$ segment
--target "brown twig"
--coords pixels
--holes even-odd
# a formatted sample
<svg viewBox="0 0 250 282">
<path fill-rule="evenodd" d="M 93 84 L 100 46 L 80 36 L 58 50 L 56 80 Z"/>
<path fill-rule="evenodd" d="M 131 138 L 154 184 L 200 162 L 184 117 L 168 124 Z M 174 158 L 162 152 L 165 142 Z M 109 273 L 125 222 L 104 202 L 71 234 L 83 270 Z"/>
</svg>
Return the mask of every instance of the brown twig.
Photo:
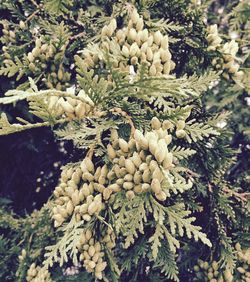
<svg viewBox="0 0 250 282">
<path fill-rule="evenodd" d="M 212 186 L 209 182 L 208 184 L 208 189 L 211 194 L 212 192 Z"/>
<path fill-rule="evenodd" d="M 25 21 L 25 23 L 26 23 L 33 18 L 36 14 L 40 12 L 40 9 L 37 10 L 30 15 Z"/>
<path fill-rule="evenodd" d="M 70 40 L 74 40 L 87 34 L 85 33 L 87 32 L 83 32 L 79 33 L 70 37 Z"/>
<path fill-rule="evenodd" d="M 94 146 L 90 147 L 90 149 L 88 151 L 86 156 L 90 158 L 91 159 L 92 159 L 94 151 L 94 147 L 93 149 Z"/>
<path fill-rule="evenodd" d="M 225 188 L 224 186 L 223 191 L 229 194 L 231 194 L 231 196 L 233 196 L 238 199 L 242 201 L 247 202 L 248 199 L 246 199 L 250 196 L 250 192 L 239 193 L 235 191 L 233 191 L 229 189 L 226 186 Z"/>
<path fill-rule="evenodd" d="M 38 8 L 39 8 L 39 5 L 33 0 L 31 0 L 32 4 Z"/>
<path fill-rule="evenodd" d="M 196 173 L 189 169 L 186 169 L 186 173 L 190 176 L 198 178 L 200 177 L 200 175 Z"/>
<path fill-rule="evenodd" d="M 124 111 L 121 108 L 115 107 L 112 110 L 111 108 L 111 112 L 113 112 L 117 113 L 126 118 L 126 119 L 130 125 L 131 127 L 131 135 L 134 135 L 135 129 L 135 127 L 131 117 Z"/>
</svg>

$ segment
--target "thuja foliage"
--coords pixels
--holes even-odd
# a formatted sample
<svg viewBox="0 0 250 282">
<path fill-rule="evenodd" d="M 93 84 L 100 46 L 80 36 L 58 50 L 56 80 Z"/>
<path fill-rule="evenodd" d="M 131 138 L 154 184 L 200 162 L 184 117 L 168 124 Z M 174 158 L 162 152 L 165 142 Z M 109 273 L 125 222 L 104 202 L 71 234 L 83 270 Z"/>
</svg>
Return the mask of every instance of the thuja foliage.
<svg viewBox="0 0 250 282">
<path fill-rule="evenodd" d="M 238 149 L 242 152 L 238 156 L 237 163 L 232 168 L 229 174 L 229 179 L 238 182 L 238 184 L 246 190 L 249 185 L 249 178 L 247 178 L 247 170 L 249 166 L 249 146 L 249 117 L 248 113 L 249 105 L 249 36 L 249 6 L 247 1 L 235 2 L 237 1 L 230 1 L 226 7 L 218 7 L 218 9 L 224 9 L 228 15 L 225 19 L 223 24 L 219 21 L 218 23 L 212 16 L 210 20 L 213 23 L 217 23 L 219 35 L 220 33 L 222 37 L 225 29 L 229 36 L 234 39 L 235 50 L 239 50 L 235 55 L 235 60 L 234 67 L 239 68 L 239 63 L 241 67 L 237 74 L 244 76 L 240 83 L 233 84 L 232 85 L 228 79 L 218 82 L 214 89 L 216 91 L 216 95 L 209 95 L 206 97 L 208 106 L 215 111 L 224 109 L 224 110 L 233 112 L 229 125 L 234 133 L 232 137 L 231 143 L 233 147 Z"/>
<path fill-rule="evenodd" d="M 6 281 L 92 281 L 96 280 L 111 281 L 205 281 L 249 281 L 249 252 L 247 200 L 248 193 L 245 186 L 240 186 L 240 181 L 231 181 L 230 174 L 236 162 L 237 152 L 231 146 L 233 132 L 229 126 L 234 116 L 220 100 L 215 102 L 218 92 L 225 100 L 228 93 L 237 97 L 239 91 L 248 91 L 246 59 L 238 59 L 238 45 L 235 40 L 220 37 L 220 30 L 210 17 L 210 6 L 192 1 L 143 1 L 128 3 L 119 2 L 114 4 L 112 12 L 105 1 L 91 4 L 78 1 L 52 1 L 39 2 L 31 1 L 6 1 L 1 7 L 13 13 L 18 21 L 3 20 L 3 46 L 1 74 L 16 78 L 15 90 L 10 90 L 0 100 L 1 104 L 27 103 L 30 114 L 35 117 L 32 121 L 17 116 L 17 122 L 10 122 L 6 113 L 1 113 L 0 134 L 4 135 L 45 126 L 50 126 L 59 140 L 70 140 L 79 151 L 75 161 L 65 165 L 52 195 L 42 209 L 24 218 L 19 218 L 6 208 L 2 209 L 1 225 L 5 232 L 1 239 L 1 253 L 9 253 L 5 258 L 6 264 L 13 263 L 15 271 L 1 274 Z M 229 29 L 249 24 L 236 5 L 229 21 Z"/>
</svg>

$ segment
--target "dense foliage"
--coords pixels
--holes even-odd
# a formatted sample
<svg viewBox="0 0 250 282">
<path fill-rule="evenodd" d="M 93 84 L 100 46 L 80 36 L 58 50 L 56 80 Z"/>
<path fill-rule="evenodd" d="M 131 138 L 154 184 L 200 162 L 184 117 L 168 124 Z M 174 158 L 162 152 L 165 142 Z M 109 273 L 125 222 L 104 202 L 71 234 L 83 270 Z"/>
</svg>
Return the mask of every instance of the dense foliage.
<svg viewBox="0 0 250 282">
<path fill-rule="evenodd" d="M 8 144 L 8 150 L 2 154 L 1 209 L 0 229 L 1 281 L 119 281 L 250 281 L 249 224 L 249 126 L 249 18 L 250 11 L 248 1 L 232 1 L 228 3 L 173 0 L 165 1 L 111 1 L 95 1 L 49 0 L 0 1 L 0 8 L 4 13 L 1 42 L 2 48 L 0 73 L 4 82 L 3 91 L 8 90 L 0 100 L 1 106 L 0 132 L 3 145 Z M 30 155 L 8 156 L 10 151 L 14 153 L 28 150 Z M 27 187 L 22 175 L 31 179 Z M 15 184 L 18 189 L 10 191 Z"/>
</svg>

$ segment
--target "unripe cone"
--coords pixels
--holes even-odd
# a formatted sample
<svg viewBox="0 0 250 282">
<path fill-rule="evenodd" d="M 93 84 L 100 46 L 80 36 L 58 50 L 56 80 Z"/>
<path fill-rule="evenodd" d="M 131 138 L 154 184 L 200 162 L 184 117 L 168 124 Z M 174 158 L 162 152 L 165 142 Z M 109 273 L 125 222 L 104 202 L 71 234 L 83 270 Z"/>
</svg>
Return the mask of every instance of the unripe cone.
<svg viewBox="0 0 250 282">
<path fill-rule="evenodd" d="M 75 110 L 76 116 L 80 118 L 84 117 L 86 112 L 86 109 L 84 104 L 83 103 L 79 103 L 76 107 Z"/>
<path fill-rule="evenodd" d="M 107 174 L 108 181 L 109 180 L 111 181 L 116 178 L 114 171 L 110 170 L 112 171 L 108 171 L 110 172 Z"/>
<path fill-rule="evenodd" d="M 167 197 L 164 191 L 159 192 L 161 193 L 155 194 L 155 197 L 160 201 L 165 201 Z"/>
<path fill-rule="evenodd" d="M 79 191 L 78 190 L 74 191 L 74 192 L 71 197 L 72 199 L 72 201 L 75 206 L 79 204 L 80 201 L 79 196 Z"/>
<path fill-rule="evenodd" d="M 237 268 L 238 272 L 240 272 L 242 274 L 246 272 L 246 271 L 243 267 L 239 267 Z"/>
<path fill-rule="evenodd" d="M 164 154 L 162 149 L 159 145 L 158 148 L 156 150 L 154 155 L 156 159 L 159 163 L 162 163 L 165 157 L 165 154 Z"/>
<path fill-rule="evenodd" d="M 93 260 L 96 264 L 98 262 L 99 258 L 99 253 L 95 253 L 92 258 L 92 262 Z"/>
<path fill-rule="evenodd" d="M 129 173 L 125 175 L 124 178 L 125 183 L 126 181 L 131 182 L 132 182 L 133 178 L 133 175 Z"/>
<path fill-rule="evenodd" d="M 39 56 L 41 52 L 39 47 L 35 47 L 32 51 L 32 55 L 35 57 L 38 57 Z"/>
<path fill-rule="evenodd" d="M 135 40 L 135 41 L 139 47 L 140 46 L 141 46 L 142 43 L 140 37 L 138 33 Z M 139 54 L 139 53 L 138 52 L 138 54 Z"/>
<path fill-rule="evenodd" d="M 66 209 L 60 206 L 59 205 L 58 209 L 59 214 L 63 215 L 61 216 L 65 218 L 68 216 Z"/>
<path fill-rule="evenodd" d="M 91 216 L 89 214 L 85 214 L 82 216 L 83 220 L 87 221 L 87 222 L 91 220 Z"/>
<path fill-rule="evenodd" d="M 27 58 L 28 56 L 28 60 L 31 62 L 35 61 L 34 60 L 34 57 L 32 53 L 30 52 L 29 51 Z"/>
<path fill-rule="evenodd" d="M 155 65 L 156 66 L 160 64 L 161 64 L 161 59 L 160 61 L 161 53 L 160 51 L 155 51 L 153 55 L 153 62 Z"/>
<path fill-rule="evenodd" d="M 141 47 L 141 52 L 146 53 L 147 52 L 148 44 L 147 42 L 144 42 Z"/>
<path fill-rule="evenodd" d="M 82 179 L 86 181 L 86 180 L 90 182 L 92 182 L 94 180 L 94 176 L 90 173 L 89 172 L 85 172 L 84 174 L 83 172 Z"/>
<path fill-rule="evenodd" d="M 101 172 L 101 176 L 106 177 L 108 173 L 108 168 L 106 164 L 103 166 L 102 165 Z"/>
<path fill-rule="evenodd" d="M 134 9 L 131 14 L 131 19 L 134 24 L 136 24 L 138 22 L 139 18 L 140 18 L 138 13 L 136 9 Z"/>
<path fill-rule="evenodd" d="M 46 51 L 48 48 L 48 44 L 43 44 L 41 47 L 41 52 L 46 52 Z"/>
<path fill-rule="evenodd" d="M 74 205 L 73 205 L 72 201 L 68 201 L 67 203 L 66 210 L 69 216 L 70 215 L 72 214 L 74 209 Z"/>
<path fill-rule="evenodd" d="M 141 31 L 140 34 L 140 38 L 142 42 L 143 42 L 147 41 L 148 37 L 149 33 L 148 35 L 148 31 L 149 30 L 145 29 Z"/>
<path fill-rule="evenodd" d="M 103 36 L 107 36 L 108 32 L 109 34 L 108 26 L 105 25 L 102 29 L 101 34 Z"/>
<path fill-rule="evenodd" d="M 19 23 L 20 28 L 23 29 L 26 27 L 24 22 L 21 20 Z"/>
<path fill-rule="evenodd" d="M 171 65 L 169 61 L 165 63 L 163 67 L 163 71 L 165 75 L 166 73 L 168 75 L 169 74 L 171 69 Z"/>
<path fill-rule="evenodd" d="M 185 131 L 181 129 L 182 130 L 177 130 L 176 133 L 176 137 L 179 138 L 184 138 L 186 136 L 186 132 Z"/>
<path fill-rule="evenodd" d="M 234 78 L 238 80 L 241 80 L 243 78 L 244 74 L 244 72 L 242 71 L 238 71 L 234 74 Z"/>
<path fill-rule="evenodd" d="M 216 282 L 218 281 L 216 279 L 213 279 L 214 275 L 213 272 L 208 272 L 207 277 L 210 279 L 208 280 L 214 282 L 214 281 L 215 280 L 215 282 Z"/>
<path fill-rule="evenodd" d="M 96 265 L 96 263 L 92 261 L 90 261 L 88 265 L 91 269 L 94 269 Z"/>
<path fill-rule="evenodd" d="M 109 24 L 113 31 L 113 33 L 116 28 L 117 28 L 117 24 L 116 19 L 112 19 L 110 23 L 111 24 Z"/>
<path fill-rule="evenodd" d="M 80 213 L 83 214 L 87 213 L 88 209 L 88 204 L 84 203 L 86 204 L 82 204 L 80 207 Z"/>
<path fill-rule="evenodd" d="M 105 176 L 101 174 L 101 175 L 98 180 L 99 184 L 100 184 L 104 185 L 106 182 L 106 177 Z"/>
<path fill-rule="evenodd" d="M 134 174 L 135 172 L 135 166 L 131 159 L 126 159 L 125 162 L 125 167 L 130 174 Z"/>
<path fill-rule="evenodd" d="M 68 183 L 70 186 L 66 187 L 65 190 L 66 194 L 69 196 L 73 195 L 74 191 L 75 191 L 75 187 L 73 187 L 69 184 L 71 184 L 69 180 Z"/>
<path fill-rule="evenodd" d="M 103 193 L 103 192 L 105 188 L 105 186 L 99 183 L 94 183 L 93 186 L 94 184 L 94 189 L 99 192 L 102 193 Z"/>
<path fill-rule="evenodd" d="M 116 32 L 116 37 L 118 40 L 122 40 L 125 39 L 125 35 L 123 31 L 121 29 Z"/>
<path fill-rule="evenodd" d="M 167 35 L 163 36 L 163 37 L 161 41 L 161 48 L 165 49 L 164 50 L 168 49 L 169 46 L 168 41 L 168 36 Z"/>
<path fill-rule="evenodd" d="M 148 47 L 146 51 L 147 60 L 150 61 L 154 60 L 153 59 L 153 53 L 151 47 Z"/>
<path fill-rule="evenodd" d="M 10 30 L 9 33 L 10 37 L 15 38 L 15 32 Z"/>
<path fill-rule="evenodd" d="M 96 253 L 99 253 L 101 251 L 101 244 L 98 242 L 96 242 L 94 246 L 95 248 Z M 99 254 L 99 255 L 100 255 L 101 254 Z"/>
<path fill-rule="evenodd" d="M 154 76 L 156 75 L 157 71 L 155 65 L 151 65 L 150 69 L 149 70 L 149 75 Z"/>
<path fill-rule="evenodd" d="M 104 200 L 108 200 L 110 197 L 112 193 L 112 190 L 108 188 L 106 188 L 105 190 L 104 188 L 103 195 Z"/>
<path fill-rule="evenodd" d="M 56 106 L 58 102 L 59 98 L 55 96 L 51 96 L 50 98 L 49 96 L 49 103 L 48 108 L 51 109 L 55 107 L 56 107 Z"/>
<path fill-rule="evenodd" d="M 41 47 L 41 42 L 42 44 L 41 39 L 42 38 L 37 38 L 35 42 L 36 47 Z"/>
<path fill-rule="evenodd" d="M 176 64 L 172 61 L 170 61 L 170 70 L 173 70 L 175 68 Z"/>
<path fill-rule="evenodd" d="M 153 35 L 150 35 L 147 40 L 147 43 L 149 47 L 151 47 L 154 41 L 154 39 Z"/>
<path fill-rule="evenodd" d="M 136 146 L 136 143 L 134 139 L 132 138 L 131 137 L 128 143 L 129 148 L 130 150 L 134 150 Z"/>
<path fill-rule="evenodd" d="M 149 63 L 147 61 L 147 57 L 145 53 L 143 52 L 141 52 L 141 64 L 146 64 L 148 67 Z"/>
<path fill-rule="evenodd" d="M 219 38 L 218 34 L 213 33 L 209 33 L 211 34 L 208 34 L 206 38 L 209 43 L 210 43 L 218 39 Z"/>
<path fill-rule="evenodd" d="M 143 24 L 143 19 L 141 18 L 140 17 L 137 21 L 136 26 L 136 30 L 139 31 L 143 30 L 144 22 Z"/>
<path fill-rule="evenodd" d="M 131 159 L 137 168 L 138 167 L 141 165 L 142 161 L 138 153 L 136 152 L 134 152 L 132 158 Z"/>
<path fill-rule="evenodd" d="M 85 234 L 86 240 L 88 241 L 92 238 L 92 234 L 91 230 L 88 229 Z"/>
<path fill-rule="evenodd" d="M 234 73 L 238 71 L 239 67 L 239 65 L 237 64 L 235 64 L 229 68 L 228 72 L 233 74 Z"/>
<path fill-rule="evenodd" d="M 125 182 L 123 178 L 119 178 L 117 179 L 115 184 L 119 185 L 119 187 L 117 191 L 115 192 L 119 192 L 121 190 L 120 186 L 123 185 L 124 181 Z"/>
<path fill-rule="evenodd" d="M 91 193 L 90 188 L 89 190 L 89 185 L 86 183 L 84 183 L 81 190 L 85 197 L 89 196 Z"/>
<path fill-rule="evenodd" d="M 138 63 L 138 58 L 134 56 L 134 57 L 131 58 L 131 64 L 133 65 L 137 65 Z"/>
<path fill-rule="evenodd" d="M 136 42 L 135 42 L 131 45 L 129 53 L 130 57 L 133 57 L 134 56 L 139 52 L 139 48 Z"/>
<path fill-rule="evenodd" d="M 62 108 L 65 112 L 72 113 L 74 113 L 74 108 L 70 103 L 66 101 L 62 98 L 60 98 L 58 102 L 58 103 Z"/>
<path fill-rule="evenodd" d="M 151 186 L 152 190 L 155 194 L 159 194 L 161 191 L 162 190 L 161 187 L 160 181 L 156 178 L 154 178 L 151 183 Z"/>
<path fill-rule="evenodd" d="M 120 168 L 125 166 L 125 160 L 126 160 L 124 156 L 122 155 L 119 159 L 118 163 L 120 167 Z"/>
<path fill-rule="evenodd" d="M 218 270 L 219 267 L 218 262 L 214 261 L 212 263 L 212 267 L 215 271 Z"/>
<path fill-rule="evenodd" d="M 129 40 L 133 41 L 131 42 L 135 41 L 137 34 L 136 30 L 133 28 L 131 28 L 128 33 L 128 36 L 127 36 Z"/>
<path fill-rule="evenodd" d="M 117 184 L 115 183 L 110 185 L 109 184 L 108 189 L 110 189 L 112 191 L 116 192 L 120 191 L 120 186 Z"/>
<path fill-rule="evenodd" d="M 128 48 L 129 47 L 127 47 L 124 45 L 123 44 L 122 50 L 123 51 L 121 51 L 124 56 L 128 58 L 130 54 L 130 52 Z"/>
<path fill-rule="evenodd" d="M 78 185 L 81 179 L 81 174 L 80 174 L 75 171 L 72 175 L 72 180 L 76 183 L 74 184 Z"/>
<path fill-rule="evenodd" d="M 95 273 L 95 277 L 100 280 L 102 280 L 103 277 L 101 272 L 96 271 Z"/>
<path fill-rule="evenodd" d="M 154 155 L 155 155 L 156 150 L 158 146 L 157 140 L 155 139 L 150 139 L 149 142 L 149 150 L 153 156 Z"/>
<path fill-rule="evenodd" d="M 153 117 L 151 121 L 151 125 L 152 129 L 153 129 L 157 130 L 161 128 L 161 123 L 157 117 Z"/>
<path fill-rule="evenodd" d="M 223 40 L 219 37 L 217 37 L 211 44 L 212 46 L 216 46 L 216 48 L 219 44 L 220 46 L 220 44 L 222 41 Z"/>
<path fill-rule="evenodd" d="M 124 182 L 123 184 L 123 188 L 126 190 L 131 190 L 132 189 L 134 185 L 133 182 Z"/>
<path fill-rule="evenodd" d="M 153 160 L 151 160 L 149 164 L 149 168 L 152 174 L 153 172 L 154 174 L 154 171 L 158 168 L 159 168 L 157 161 Z"/>
<path fill-rule="evenodd" d="M 135 193 L 142 193 L 142 186 L 143 185 L 139 184 L 133 187 L 135 188 L 133 189 Z"/>
<path fill-rule="evenodd" d="M 136 171 L 134 175 L 134 176 L 133 180 L 135 184 L 140 184 L 142 180 L 142 176 L 140 172 L 138 171 Z"/>
<path fill-rule="evenodd" d="M 161 42 L 163 38 L 163 36 L 160 31 L 156 31 L 153 36 L 154 37 L 154 41 L 156 44 L 156 45 L 160 46 Z"/>
<path fill-rule="evenodd" d="M 142 149 L 139 153 L 139 155 L 142 161 L 145 161 L 146 157 L 145 153 Z"/>
<path fill-rule="evenodd" d="M 151 174 L 149 169 L 148 169 L 144 170 L 144 171 L 142 175 L 142 178 L 143 182 L 150 182 L 151 178 Z"/>
<path fill-rule="evenodd" d="M 60 214 L 57 214 L 53 215 L 53 217 L 58 223 L 62 223 L 64 221 L 64 217 Z"/>
<path fill-rule="evenodd" d="M 119 138 L 119 145 L 121 149 L 123 152 L 127 153 L 129 149 L 128 144 L 124 139 Z"/>
<path fill-rule="evenodd" d="M 91 159 L 87 157 L 84 159 L 84 161 L 86 165 L 87 170 L 92 173 L 94 172 L 94 165 Z"/>
<path fill-rule="evenodd" d="M 166 169 L 167 169 L 171 168 L 173 160 L 173 154 L 171 152 L 167 152 L 169 153 L 166 153 L 165 158 L 163 163 L 163 167 Z"/>
<path fill-rule="evenodd" d="M 121 170 L 119 166 L 119 164 L 118 166 L 117 164 L 113 166 L 113 170 L 115 173 L 118 179 L 119 178 L 121 177 L 121 171 L 120 173 Z"/>
<path fill-rule="evenodd" d="M 90 246 L 88 250 L 88 253 L 90 257 L 93 257 L 95 253 L 95 247 L 94 246 Z"/>
<path fill-rule="evenodd" d="M 172 58 L 171 54 L 168 49 L 166 50 L 161 49 L 160 52 L 160 57 L 162 62 L 164 63 L 171 60 L 171 56 Z"/>
<path fill-rule="evenodd" d="M 139 171 L 143 171 L 142 172 L 146 170 L 147 168 L 148 170 L 148 166 L 147 163 L 143 162 L 145 163 L 142 163 L 139 167 Z"/>
<path fill-rule="evenodd" d="M 142 188 L 142 192 L 146 192 L 149 191 L 150 187 L 151 186 L 147 183 L 143 183 L 141 186 Z"/>
<path fill-rule="evenodd" d="M 148 148 L 148 142 L 147 140 L 142 133 L 142 132 L 136 129 L 134 133 L 134 137 L 136 141 L 142 149 L 147 150 Z"/>
<path fill-rule="evenodd" d="M 102 263 L 98 263 L 96 266 L 96 272 L 101 272 L 106 268 L 107 264 L 106 262 L 100 262 Z"/>
<path fill-rule="evenodd" d="M 134 192 L 130 190 L 131 191 L 127 191 L 126 193 L 126 197 L 130 200 L 132 200 L 135 196 Z"/>
<path fill-rule="evenodd" d="M 177 120 L 176 126 L 178 130 L 180 129 L 184 129 L 185 127 L 185 121 L 183 120 L 179 120 L 178 122 Z"/>
</svg>

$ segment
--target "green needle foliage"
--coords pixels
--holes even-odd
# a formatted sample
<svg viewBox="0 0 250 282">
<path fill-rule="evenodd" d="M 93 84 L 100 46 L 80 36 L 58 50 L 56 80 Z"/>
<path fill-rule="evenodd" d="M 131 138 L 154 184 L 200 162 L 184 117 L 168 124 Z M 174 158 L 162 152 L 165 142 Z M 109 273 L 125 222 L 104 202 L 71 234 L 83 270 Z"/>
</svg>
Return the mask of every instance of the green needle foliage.
<svg viewBox="0 0 250 282">
<path fill-rule="evenodd" d="M 5 112 L 0 115 L 0 135 L 5 135 L 43 126 L 50 127 L 57 139 L 71 141 L 78 150 L 73 161 L 62 167 L 61 175 L 52 195 L 41 209 L 23 218 L 19 218 L 6 208 L 1 209 L 2 216 L 0 223 L 5 232 L 0 238 L 0 255 L 6 253 L 3 263 L 15 265 L 12 272 L 0 271 L 0 277 L 8 281 L 142 281 L 249 281 L 250 270 L 248 200 L 246 169 L 236 170 L 241 156 L 234 140 L 239 133 L 247 136 L 248 129 L 245 125 L 245 110 L 240 106 L 249 92 L 247 31 L 249 23 L 246 14 L 244 1 L 237 3 L 229 16 L 227 29 L 215 24 L 211 12 L 221 8 L 196 1 L 136 1 L 129 3 L 122 1 L 114 2 L 112 12 L 107 1 L 45 1 L 40 3 L 25 0 L 1 2 L 1 8 L 9 11 L 13 16 L 2 21 L 3 30 L 0 74 L 17 79 L 13 86 L 0 100 L 0 104 L 11 105 L 26 103 L 32 120 L 16 117 L 17 121 L 12 122 Z M 226 31 L 238 30 L 239 44 L 222 34 Z M 235 129 L 234 122 L 244 117 Z M 245 32 L 239 32 L 242 25 Z"/>
</svg>

